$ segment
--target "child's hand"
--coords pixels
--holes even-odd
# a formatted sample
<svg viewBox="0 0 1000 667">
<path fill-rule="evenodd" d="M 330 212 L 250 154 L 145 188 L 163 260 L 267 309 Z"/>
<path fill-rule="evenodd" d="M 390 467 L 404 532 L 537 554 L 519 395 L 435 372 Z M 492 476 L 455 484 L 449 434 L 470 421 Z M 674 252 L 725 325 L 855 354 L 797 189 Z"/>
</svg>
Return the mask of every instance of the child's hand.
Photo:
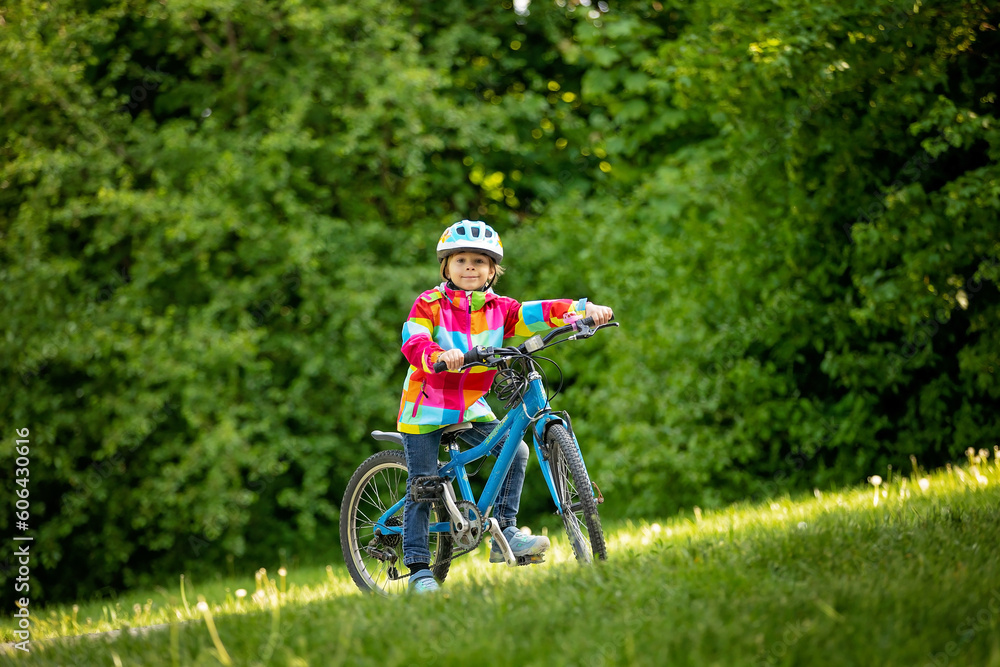
<svg viewBox="0 0 1000 667">
<path fill-rule="evenodd" d="M 603 306 L 588 302 L 586 305 L 586 316 L 593 318 L 596 327 L 607 323 L 613 318 L 613 310 L 609 307 Z"/>
<path fill-rule="evenodd" d="M 437 359 L 438 362 L 445 362 L 450 371 L 459 370 L 464 363 L 464 353 L 456 349 L 451 349 L 443 352 Z"/>
</svg>

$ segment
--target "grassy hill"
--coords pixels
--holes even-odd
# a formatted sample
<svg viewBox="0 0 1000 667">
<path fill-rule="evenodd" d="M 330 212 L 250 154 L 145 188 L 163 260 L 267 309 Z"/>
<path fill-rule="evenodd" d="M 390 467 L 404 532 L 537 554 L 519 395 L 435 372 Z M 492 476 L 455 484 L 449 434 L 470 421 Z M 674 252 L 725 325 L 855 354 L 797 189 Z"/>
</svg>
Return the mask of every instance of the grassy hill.
<svg viewBox="0 0 1000 667">
<path fill-rule="evenodd" d="M 42 611 L 32 618 L 31 653 L 0 649 L 0 664 L 51 665 L 452 665 L 476 663 L 510 665 L 801 665 L 1000 666 L 1000 470 L 993 452 L 980 451 L 965 464 L 929 474 L 873 476 L 865 487 L 795 499 L 785 498 L 652 523 L 617 525 L 608 529 L 610 561 L 581 569 L 558 536 L 546 565 L 513 569 L 487 564 L 486 548 L 458 563 L 438 596 L 387 599 L 359 593 L 341 565 L 225 579 L 206 585 L 166 581 L 158 591 L 125 593 L 113 600 Z M 77 634 L 123 629 L 113 637 L 69 639 Z M 4 641 L 11 641 L 13 623 L 6 617 L 0 631 Z M 128 630 L 167 623 L 144 633 Z"/>
</svg>

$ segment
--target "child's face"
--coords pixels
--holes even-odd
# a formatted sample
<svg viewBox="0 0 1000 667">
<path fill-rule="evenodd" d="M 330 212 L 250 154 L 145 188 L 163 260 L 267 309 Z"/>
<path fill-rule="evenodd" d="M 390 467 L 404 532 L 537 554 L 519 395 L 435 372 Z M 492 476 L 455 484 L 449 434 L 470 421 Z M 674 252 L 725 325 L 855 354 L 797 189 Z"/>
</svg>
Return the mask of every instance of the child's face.
<svg viewBox="0 0 1000 667">
<path fill-rule="evenodd" d="M 445 277 L 450 279 L 453 283 L 461 289 L 469 291 L 478 290 L 495 276 L 495 270 L 489 257 L 484 254 L 469 252 L 461 252 L 449 256 L 446 264 Z"/>
</svg>

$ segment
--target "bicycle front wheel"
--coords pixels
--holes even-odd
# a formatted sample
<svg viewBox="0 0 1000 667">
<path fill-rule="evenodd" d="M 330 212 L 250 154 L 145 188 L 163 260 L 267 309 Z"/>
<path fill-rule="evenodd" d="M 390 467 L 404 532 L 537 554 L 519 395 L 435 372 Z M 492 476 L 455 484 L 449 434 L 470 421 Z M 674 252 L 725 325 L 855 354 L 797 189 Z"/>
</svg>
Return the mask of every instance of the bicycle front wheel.
<svg viewBox="0 0 1000 667">
<path fill-rule="evenodd" d="M 596 500 L 589 477 L 574 439 L 563 425 L 555 424 L 549 427 L 545 437 L 552 477 L 558 500 L 558 505 L 571 546 L 578 561 L 590 564 L 595 558 L 607 560 L 607 552 Z"/>
<path fill-rule="evenodd" d="M 340 538 L 345 561 L 352 578 L 362 591 L 371 591 L 387 595 L 407 592 L 408 573 L 402 559 L 403 554 L 401 534 L 377 535 L 375 529 L 376 521 L 392 506 L 405 497 L 407 474 L 404 452 L 397 450 L 377 452 L 361 464 L 349 482 L 343 499 L 340 521 Z M 431 533 L 429 545 L 433 558 L 431 568 L 437 581 L 444 581 L 449 571 L 453 547 L 450 535 L 443 533 Z M 403 526 L 403 513 L 402 508 L 385 522 L 390 526 Z"/>
</svg>

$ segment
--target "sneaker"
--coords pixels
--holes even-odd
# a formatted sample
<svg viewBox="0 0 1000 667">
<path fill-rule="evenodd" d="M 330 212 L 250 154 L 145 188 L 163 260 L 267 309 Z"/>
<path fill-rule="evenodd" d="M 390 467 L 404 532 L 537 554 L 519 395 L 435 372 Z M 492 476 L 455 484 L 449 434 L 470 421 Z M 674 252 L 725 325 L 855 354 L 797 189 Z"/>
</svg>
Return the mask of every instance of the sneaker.
<svg viewBox="0 0 1000 667">
<path fill-rule="evenodd" d="M 509 527 L 504 529 L 503 533 L 515 557 L 524 562 L 542 562 L 542 556 L 551 544 L 546 536 L 534 536 L 522 532 L 515 527 Z M 494 563 L 501 563 L 505 562 L 503 554 L 497 541 L 493 539 L 489 562 Z"/>
<path fill-rule="evenodd" d="M 434 578 L 430 569 L 424 569 L 416 572 L 409 577 L 409 591 L 413 593 L 417 593 L 421 594 L 434 592 L 440 590 L 440 586 Z"/>
</svg>

